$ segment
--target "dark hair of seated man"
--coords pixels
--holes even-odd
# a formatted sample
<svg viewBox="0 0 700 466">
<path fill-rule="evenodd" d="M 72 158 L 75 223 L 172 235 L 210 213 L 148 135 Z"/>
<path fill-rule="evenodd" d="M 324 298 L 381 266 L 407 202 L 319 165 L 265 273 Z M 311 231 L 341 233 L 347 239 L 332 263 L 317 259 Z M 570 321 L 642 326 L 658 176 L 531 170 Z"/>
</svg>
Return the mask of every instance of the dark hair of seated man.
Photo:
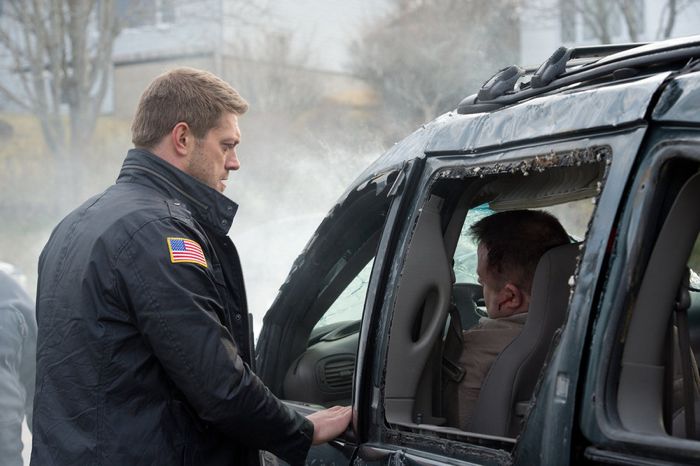
<svg viewBox="0 0 700 466">
<path fill-rule="evenodd" d="M 550 249 L 570 242 L 568 235 L 555 216 L 543 211 L 533 210 L 516 210 L 501 212 L 485 217 L 471 226 L 470 232 L 478 244 L 478 264 L 477 271 L 480 281 L 484 288 L 484 296 L 489 317 L 496 318 L 527 312 L 534 274 L 538 263 L 543 254 Z"/>
</svg>

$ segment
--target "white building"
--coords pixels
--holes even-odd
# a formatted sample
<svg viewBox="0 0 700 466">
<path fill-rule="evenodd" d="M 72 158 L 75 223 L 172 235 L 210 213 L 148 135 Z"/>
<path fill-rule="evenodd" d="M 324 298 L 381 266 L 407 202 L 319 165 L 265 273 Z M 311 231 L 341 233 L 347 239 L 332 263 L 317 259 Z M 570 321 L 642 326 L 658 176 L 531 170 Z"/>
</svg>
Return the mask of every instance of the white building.
<svg viewBox="0 0 700 466">
<path fill-rule="evenodd" d="M 114 115 L 130 116 L 143 89 L 153 77 L 175 66 L 191 66 L 210 70 L 230 82 L 247 96 L 262 92 L 256 85 L 264 86 L 264 80 L 285 79 L 293 89 L 294 82 L 317 83 L 323 94 L 337 94 L 360 89 L 365 85 L 349 73 L 346 65 L 349 47 L 357 28 L 374 6 L 381 6 L 385 1 L 359 0 L 350 3 L 343 0 L 280 0 L 273 2 L 210 0 L 117 0 L 117 12 L 124 26 L 114 45 Z M 290 54 L 284 57 L 284 50 L 273 50 L 275 38 L 292 43 L 283 45 Z M 375 15 L 382 10 L 375 8 Z"/>
</svg>

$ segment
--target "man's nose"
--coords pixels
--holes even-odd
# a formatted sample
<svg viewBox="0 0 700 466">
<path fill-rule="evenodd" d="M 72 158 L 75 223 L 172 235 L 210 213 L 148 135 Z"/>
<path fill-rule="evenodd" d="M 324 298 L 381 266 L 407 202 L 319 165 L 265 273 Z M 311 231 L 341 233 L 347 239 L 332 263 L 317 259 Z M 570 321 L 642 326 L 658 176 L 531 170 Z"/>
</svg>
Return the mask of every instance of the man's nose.
<svg viewBox="0 0 700 466">
<path fill-rule="evenodd" d="M 240 167 L 240 162 L 235 151 L 228 158 L 227 156 L 225 167 L 228 170 L 232 170 L 234 171 L 239 169 Z"/>
</svg>

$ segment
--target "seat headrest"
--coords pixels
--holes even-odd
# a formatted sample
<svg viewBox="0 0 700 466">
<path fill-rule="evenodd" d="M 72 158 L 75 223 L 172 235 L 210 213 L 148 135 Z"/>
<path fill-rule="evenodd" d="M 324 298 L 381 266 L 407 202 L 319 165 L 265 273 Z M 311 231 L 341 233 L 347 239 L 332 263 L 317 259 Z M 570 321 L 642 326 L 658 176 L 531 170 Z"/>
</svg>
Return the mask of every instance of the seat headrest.
<svg viewBox="0 0 700 466">
<path fill-rule="evenodd" d="M 527 327 L 544 325 L 543 333 L 548 334 L 563 324 L 566 309 L 570 292 L 569 280 L 574 272 L 576 259 L 579 252 L 580 243 L 571 243 L 552 248 L 543 255 L 538 263 L 533 280 L 530 305 L 527 318 L 523 332 L 526 332 Z"/>
</svg>

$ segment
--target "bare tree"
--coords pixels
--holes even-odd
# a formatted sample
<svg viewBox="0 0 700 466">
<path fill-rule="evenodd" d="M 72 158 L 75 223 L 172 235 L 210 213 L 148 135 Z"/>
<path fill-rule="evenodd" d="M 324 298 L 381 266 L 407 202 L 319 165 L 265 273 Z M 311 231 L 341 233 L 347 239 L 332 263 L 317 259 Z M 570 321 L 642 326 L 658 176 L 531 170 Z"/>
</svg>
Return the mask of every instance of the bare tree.
<svg viewBox="0 0 700 466">
<path fill-rule="evenodd" d="M 313 58 L 310 46 L 306 43 L 297 43 L 294 36 L 290 31 L 277 31 L 273 32 L 269 31 L 249 38 L 239 38 L 236 43 L 228 44 L 228 50 L 236 59 L 245 61 L 245 72 L 234 78 L 242 93 L 251 104 L 252 112 L 268 114 L 272 113 L 284 114 L 285 118 L 317 104 L 323 96 L 322 85 L 318 73 L 313 70 Z"/>
<path fill-rule="evenodd" d="M 80 181 L 85 153 L 90 144 L 106 96 L 110 89 L 113 63 L 113 46 L 123 24 L 132 27 L 150 26 L 156 21 L 200 24 L 199 30 L 209 32 L 225 23 L 230 27 L 232 20 L 238 24 L 246 24 L 245 18 L 259 18 L 264 0 L 256 0 L 255 4 L 241 0 L 227 0 L 225 10 L 222 2 L 211 0 L 129 0 L 121 3 L 118 12 L 116 0 L 7 0 L 2 3 L 0 35 L 0 68 L 3 78 L 0 82 L 0 95 L 18 109 L 31 113 L 37 117 L 59 181 L 60 202 L 71 203 L 80 193 Z M 209 45 L 217 41 L 208 40 Z"/>
<path fill-rule="evenodd" d="M 13 87 L 6 82 L 0 83 L 0 93 L 20 108 L 34 114 L 40 122 L 44 138 L 62 175 L 80 173 L 74 158 L 82 153 L 94 131 L 98 114 L 108 88 L 112 63 L 112 46 L 118 31 L 113 0 L 37 0 L 30 2 L 7 0 L 3 6 L 3 26 L 0 30 L 0 49 L 4 50 L 4 61 L 10 63 Z"/>
<path fill-rule="evenodd" d="M 622 31 L 617 29 L 623 26 L 627 36 L 631 42 L 637 42 L 641 40 L 644 28 L 644 14 L 645 4 L 644 0 L 615 0 L 611 1 L 599 0 L 586 0 L 578 3 L 577 9 L 582 18 L 585 25 L 601 43 L 611 43 L 614 37 L 621 35 Z M 677 11 L 675 4 L 669 18 L 670 22 L 675 22 Z M 670 3 L 676 4 L 677 0 L 666 0 L 665 7 Z M 621 19 L 622 25 L 618 24 Z"/>
<path fill-rule="evenodd" d="M 368 27 L 353 49 L 355 71 L 366 79 L 374 89 L 386 111 L 380 123 L 392 125 L 389 132 L 402 133 L 408 128 L 432 119 L 440 113 L 455 108 L 461 99 L 478 88 L 498 67 L 514 63 L 518 54 L 518 2 L 513 0 L 485 2 L 476 0 L 396 0 L 393 11 L 386 17 Z"/>
<path fill-rule="evenodd" d="M 680 14 L 692 4 L 697 4 L 699 0 L 665 0 L 663 8 L 659 20 L 658 29 L 656 35 L 657 39 L 666 39 L 670 38 L 673 32 L 676 21 Z"/>
<path fill-rule="evenodd" d="M 640 9 L 640 5 L 643 10 L 643 7 L 638 0 L 617 0 L 618 8 L 620 9 L 629 37 L 632 42 L 638 42 L 640 39 L 640 35 L 643 31 L 643 13 Z"/>
<path fill-rule="evenodd" d="M 616 0 L 611 1 L 607 0 L 586 0 L 575 2 L 575 9 L 581 17 L 584 27 L 591 31 L 593 36 L 597 38 L 601 43 L 606 44 L 611 42 L 615 32 L 613 28 L 618 25 L 617 20 L 619 20 L 618 12 L 620 2 Z"/>
<path fill-rule="evenodd" d="M 656 39 L 667 39 L 671 37 L 677 20 L 682 13 L 693 4 L 697 4 L 699 0 L 665 0 L 662 7 L 661 14 L 658 20 L 658 27 L 655 36 Z M 617 5 L 620 10 L 623 17 L 628 35 L 631 41 L 635 42 L 640 40 L 643 15 L 640 10 L 644 8 L 644 2 L 637 0 L 616 0 Z"/>
<path fill-rule="evenodd" d="M 529 7 L 539 10 L 544 16 L 550 15 L 553 10 L 558 16 L 573 15 L 579 18 L 588 35 L 599 42 L 605 44 L 621 37 L 628 39 L 632 42 L 637 42 L 643 39 L 644 32 L 645 0 L 557 0 L 557 8 L 551 9 L 551 1 L 546 2 L 535 0 L 527 1 Z M 658 27 L 655 39 L 668 39 L 672 34 L 677 20 L 680 14 L 698 0 L 664 0 L 658 22 Z M 576 23 L 570 22 L 571 26 Z"/>
</svg>

